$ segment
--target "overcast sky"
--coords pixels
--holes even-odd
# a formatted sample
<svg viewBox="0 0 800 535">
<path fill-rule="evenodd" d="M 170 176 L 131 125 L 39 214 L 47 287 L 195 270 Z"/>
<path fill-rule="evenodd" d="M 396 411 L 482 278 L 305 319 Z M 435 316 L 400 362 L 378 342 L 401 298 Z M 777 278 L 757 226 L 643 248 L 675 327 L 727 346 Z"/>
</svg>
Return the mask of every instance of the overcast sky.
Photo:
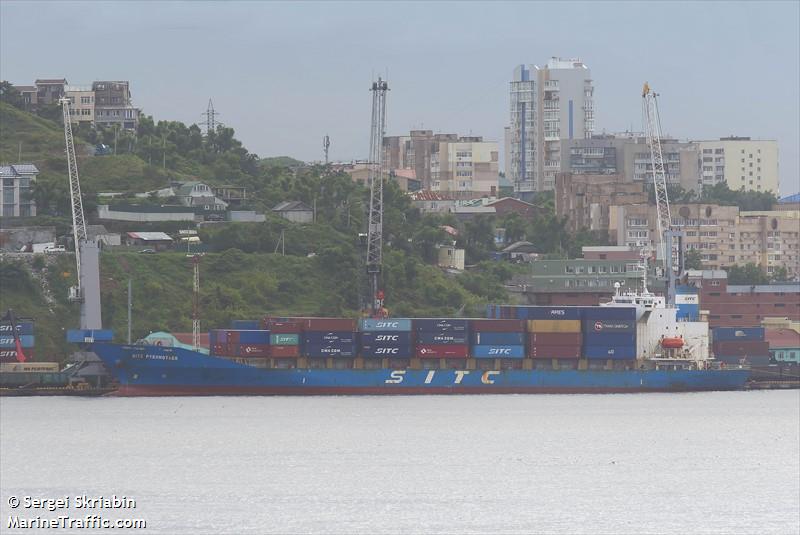
<svg viewBox="0 0 800 535">
<path fill-rule="evenodd" d="M 261 156 L 289 155 L 303 160 L 321 160 L 323 135 L 331 136 L 331 159 L 344 160 L 367 157 L 371 101 L 368 89 L 373 76 L 388 73 L 387 134 L 399 135 L 413 128 L 478 135 L 501 142 L 508 119 L 508 84 L 513 68 L 520 63 L 544 64 L 550 56 L 580 57 L 591 69 L 595 84 L 596 130 L 641 129 L 640 89 L 645 79 L 659 92 L 663 131 L 679 138 L 711 139 L 730 134 L 779 140 L 782 193 L 799 191 L 800 99 L 800 13 L 798 1 L 681 3 L 411 2 L 203 2 L 24 2 L 0 1 L 0 78 L 19 84 L 32 84 L 37 77 L 66 77 L 71 84 L 80 85 L 103 79 L 130 80 L 135 105 L 157 118 L 199 123 L 211 97 L 223 123 L 234 128 L 246 147 Z"/>
</svg>

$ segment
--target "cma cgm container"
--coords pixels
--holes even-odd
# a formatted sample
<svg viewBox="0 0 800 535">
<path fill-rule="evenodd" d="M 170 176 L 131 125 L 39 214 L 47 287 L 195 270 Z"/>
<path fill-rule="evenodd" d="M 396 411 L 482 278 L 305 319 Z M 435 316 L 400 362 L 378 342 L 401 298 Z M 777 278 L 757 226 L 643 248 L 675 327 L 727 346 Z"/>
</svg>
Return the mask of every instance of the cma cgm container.
<svg viewBox="0 0 800 535">
<path fill-rule="evenodd" d="M 450 331 L 438 332 L 440 331 L 418 331 L 416 334 L 416 340 L 417 344 L 445 344 L 450 345 L 455 344 L 459 344 L 463 345 L 468 343 L 467 333 L 464 331 L 460 332 Z"/>
<path fill-rule="evenodd" d="M 417 319 L 413 320 L 413 326 L 415 331 L 420 332 L 466 332 L 468 329 L 468 321 L 464 319 L 443 318 L 439 319 L 426 318 L 424 319 Z"/>
</svg>

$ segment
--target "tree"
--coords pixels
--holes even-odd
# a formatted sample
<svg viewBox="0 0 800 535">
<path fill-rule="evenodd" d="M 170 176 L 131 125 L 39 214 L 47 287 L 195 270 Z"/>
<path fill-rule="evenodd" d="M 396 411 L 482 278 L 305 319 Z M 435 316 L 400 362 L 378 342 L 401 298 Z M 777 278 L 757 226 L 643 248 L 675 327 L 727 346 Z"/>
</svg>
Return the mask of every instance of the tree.
<svg viewBox="0 0 800 535">
<path fill-rule="evenodd" d="M 694 249 L 690 249 L 685 253 L 684 260 L 684 265 L 686 269 L 690 269 L 699 270 L 703 268 L 702 263 L 702 256 L 699 250 Z"/>
<path fill-rule="evenodd" d="M 9 81 L 0 81 L 0 101 L 7 103 L 17 108 L 24 109 L 24 101 L 21 94 L 13 86 Z"/>
<path fill-rule="evenodd" d="M 770 278 L 772 282 L 787 282 L 792 280 L 785 266 L 779 266 L 774 268 L 773 272 Z"/>
<path fill-rule="evenodd" d="M 743 266 L 732 266 L 727 269 L 728 277 L 728 284 L 733 285 L 757 285 L 769 283 L 769 279 L 765 273 L 755 263 L 749 263 Z"/>
</svg>

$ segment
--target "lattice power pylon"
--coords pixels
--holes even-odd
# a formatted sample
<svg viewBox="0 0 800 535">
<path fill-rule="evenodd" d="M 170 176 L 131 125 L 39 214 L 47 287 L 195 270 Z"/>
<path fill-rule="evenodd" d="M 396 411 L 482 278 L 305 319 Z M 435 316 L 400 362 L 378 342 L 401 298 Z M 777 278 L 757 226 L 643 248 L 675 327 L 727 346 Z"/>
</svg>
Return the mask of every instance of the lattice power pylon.
<svg viewBox="0 0 800 535">
<path fill-rule="evenodd" d="M 370 147 L 369 162 L 369 174 L 370 200 L 368 224 L 367 251 L 367 260 L 366 264 L 370 287 L 370 293 L 369 300 L 372 304 L 371 311 L 373 315 L 377 315 L 382 308 L 383 296 L 381 286 L 382 255 L 383 235 L 383 186 L 386 173 L 384 168 L 383 139 L 385 134 L 386 116 L 386 95 L 388 91 L 388 83 L 379 77 L 377 82 L 373 82 L 371 89 L 373 96 L 372 105 Z"/>
</svg>

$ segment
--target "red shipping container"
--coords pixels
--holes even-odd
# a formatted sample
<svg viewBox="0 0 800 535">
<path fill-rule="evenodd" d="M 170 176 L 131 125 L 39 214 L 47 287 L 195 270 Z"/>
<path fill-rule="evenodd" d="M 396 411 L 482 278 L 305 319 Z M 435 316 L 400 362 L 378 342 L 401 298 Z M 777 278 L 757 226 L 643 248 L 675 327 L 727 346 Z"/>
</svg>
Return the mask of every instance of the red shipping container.
<svg viewBox="0 0 800 535">
<path fill-rule="evenodd" d="M 529 333 L 529 345 L 532 347 L 536 345 L 543 346 L 580 346 L 582 342 L 582 333 Z"/>
<path fill-rule="evenodd" d="M 726 356 L 764 356 L 769 355 L 769 343 L 765 341 L 718 341 L 713 344 L 713 350 L 715 355 Z"/>
<path fill-rule="evenodd" d="M 357 320 L 345 318 L 301 318 L 302 324 L 305 330 L 310 331 L 325 331 L 329 332 L 338 331 L 344 331 L 353 332 L 357 331 Z"/>
<path fill-rule="evenodd" d="M 431 344 L 425 345 L 416 345 L 416 356 L 419 358 L 467 358 L 469 346 L 467 345 L 453 345 Z"/>
<path fill-rule="evenodd" d="M 221 355 L 225 356 L 228 355 L 228 346 L 225 344 L 212 344 L 210 350 L 210 355 Z"/>
<path fill-rule="evenodd" d="M 531 347 L 529 350 L 529 356 L 533 358 L 580 358 L 582 353 L 580 345 L 574 346 L 555 346 L 553 345 L 549 346 L 537 345 Z"/>
<path fill-rule="evenodd" d="M 267 344 L 243 344 L 235 347 L 235 356 L 242 357 L 270 357 L 270 350 L 271 346 Z"/>
<path fill-rule="evenodd" d="M 268 330 L 274 334 L 297 334 L 303 332 L 302 323 L 295 321 L 280 321 L 268 319 L 265 324 L 266 330 Z"/>
<path fill-rule="evenodd" d="M 230 346 L 238 345 L 240 338 L 240 332 L 237 330 L 226 330 L 226 343 Z"/>
<path fill-rule="evenodd" d="M 475 319 L 470 321 L 470 331 L 475 332 L 525 332 L 526 328 L 525 322 L 521 320 L 507 319 Z"/>
<path fill-rule="evenodd" d="M 270 357 L 298 357 L 300 347 L 297 345 L 275 345 L 270 347 Z"/>
</svg>

